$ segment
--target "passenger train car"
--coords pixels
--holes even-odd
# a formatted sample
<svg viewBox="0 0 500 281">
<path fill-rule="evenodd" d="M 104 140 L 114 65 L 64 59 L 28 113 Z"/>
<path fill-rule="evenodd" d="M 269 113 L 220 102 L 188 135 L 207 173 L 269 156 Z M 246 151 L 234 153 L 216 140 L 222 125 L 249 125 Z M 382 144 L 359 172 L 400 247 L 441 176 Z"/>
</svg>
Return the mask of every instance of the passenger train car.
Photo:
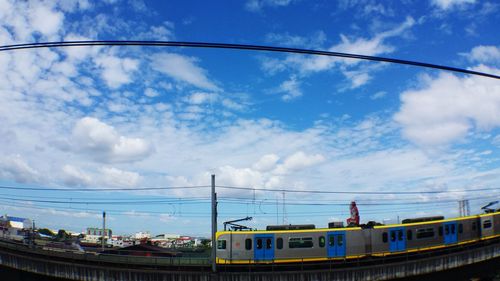
<svg viewBox="0 0 500 281">
<path fill-rule="evenodd" d="M 482 241 L 500 237 L 500 211 L 491 213 L 450 219 L 441 219 L 429 221 L 410 220 L 406 223 L 394 225 L 381 225 L 369 227 L 357 227 L 287 230 L 245 231 L 227 231 L 217 232 L 217 264 L 226 264 L 287 263 L 353 259 L 365 257 L 375 257 L 427 251 Z"/>
</svg>

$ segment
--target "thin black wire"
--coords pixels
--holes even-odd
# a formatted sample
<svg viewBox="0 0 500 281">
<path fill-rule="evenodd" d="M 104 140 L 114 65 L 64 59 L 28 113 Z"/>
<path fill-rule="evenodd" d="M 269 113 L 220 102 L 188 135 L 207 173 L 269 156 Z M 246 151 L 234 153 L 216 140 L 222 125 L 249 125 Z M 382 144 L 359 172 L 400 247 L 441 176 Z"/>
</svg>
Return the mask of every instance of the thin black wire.
<svg viewBox="0 0 500 281">
<path fill-rule="evenodd" d="M 230 49 L 274 52 L 287 53 L 304 54 L 346 58 L 392 63 L 397 64 L 410 65 L 420 67 L 437 69 L 473 75 L 483 76 L 489 78 L 500 79 L 500 76 L 482 72 L 447 66 L 421 62 L 383 57 L 344 53 L 340 52 L 325 51 L 306 49 L 279 47 L 257 45 L 235 44 L 220 43 L 198 42 L 162 41 L 129 41 L 104 40 L 100 41 L 77 41 L 55 42 L 46 42 L 19 44 L 0 46 L 0 51 L 9 51 L 25 49 L 40 48 L 63 47 L 88 46 L 145 46 L 168 47 L 214 48 L 219 49 Z"/>
<path fill-rule="evenodd" d="M 485 188 L 457 190 L 428 191 L 334 191 L 312 190 L 304 190 L 282 189 L 284 188 L 276 189 L 258 188 L 246 187 L 224 186 L 217 186 L 216 187 L 225 189 L 242 190 L 254 191 L 273 192 L 298 193 L 321 194 L 367 194 L 376 195 L 374 194 L 383 195 L 387 195 L 410 194 L 434 194 L 453 193 L 476 192 L 481 191 L 485 191 L 500 190 L 500 188 Z"/>
<path fill-rule="evenodd" d="M 200 218 L 203 217 L 210 217 L 210 214 L 206 212 L 184 212 L 181 214 L 177 214 L 174 212 L 146 211 L 138 210 L 128 211 L 126 210 L 106 209 L 107 214 L 130 216 L 147 216 L 153 214 L 167 215 L 171 216 Z M 3 206 L 7 206 L 34 209 L 65 212 L 72 211 L 79 211 L 91 214 L 94 214 L 98 215 L 102 213 L 102 210 L 84 208 L 70 207 L 63 209 L 52 206 L 42 205 L 20 204 L 20 205 L 4 201 Z M 289 217 L 307 217 L 313 214 L 318 217 L 346 215 L 346 212 L 332 211 L 325 211 L 313 212 L 315 211 L 306 213 L 302 212 L 287 212 Z M 367 215 L 382 214 L 386 214 L 388 210 L 393 210 L 391 209 L 370 209 L 368 210 L 363 210 L 362 214 Z M 237 215 L 243 215 L 247 212 L 235 212 L 225 213 L 221 212 L 219 215 L 230 217 Z M 417 210 L 414 206 L 397 210 L 397 213 L 413 212 Z M 428 207 L 427 210 L 440 209 L 450 204 L 437 204 L 434 206 Z M 258 216 L 269 217 L 274 217 L 276 214 L 272 212 L 260 212 Z"/>
<path fill-rule="evenodd" d="M 456 198 L 451 199 L 449 198 L 399 198 L 382 198 L 356 199 L 357 205 L 393 205 L 416 204 L 432 204 L 438 202 L 457 202 Z M 113 198 L 113 204 L 119 204 L 123 202 L 125 205 L 129 203 L 166 203 L 171 202 L 177 204 L 184 201 L 191 202 L 210 203 L 210 197 L 167 197 L 159 196 L 148 198 L 139 198 L 135 196 L 128 198 Z M 28 195 L 0 193 L 0 198 L 14 198 L 18 200 L 23 198 L 27 201 L 33 201 L 29 198 L 41 199 L 60 200 L 67 200 L 59 203 L 75 203 L 75 200 L 86 200 L 85 203 L 98 204 L 96 203 L 106 204 L 109 202 L 102 202 L 111 200 L 108 198 L 82 197 L 77 197 L 73 196 L 69 197 L 54 196 L 32 195 Z M 326 206 L 331 205 L 348 205 L 345 199 L 341 200 L 331 199 L 319 199 L 287 198 L 287 205 L 322 205 Z M 245 197 L 222 196 L 217 198 L 219 203 L 232 204 L 252 204 L 256 202 L 261 202 L 265 205 L 274 205 L 270 198 L 260 198 L 256 200 L 253 198 Z M 468 200 L 477 200 L 490 198 L 493 196 L 499 196 L 499 194 L 496 193 L 485 196 L 468 198 Z M 379 203 L 388 201 L 391 203 Z"/>
<path fill-rule="evenodd" d="M 62 188 L 40 187 L 22 187 L 4 186 L 0 186 L 0 189 L 18 190 L 43 191 L 75 191 L 82 192 L 105 191 L 140 191 L 163 190 L 187 189 L 208 188 L 212 186 L 205 185 L 207 186 L 184 186 L 162 187 L 152 187 L 130 188 Z"/>
<path fill-rule="evenodd" d="M 349 194 L 380 195 L 425 194 L 461 193 L 469 192 L 500 190 L 500 187 L 457 190 L 427 191 L 334 191 L 312 190 L 298 190 L 281 188 L 277 189 L 258 188 L 246 187 L 224 186 L 217 185 L 216 187 L 225 189 L 242 190 L 252 191 L 275 192 L 295 193 L 318 194 Z M 39 191 L 74 191 L 83 192 L 106 191 L 140 191 L 163 190 L 188 189 L 208 188 L 212 186 L 207 185 L 205 186 L 186 186 L 164 187 L 150 187 L 128 188 L 61 188 L 39 187 L 24 187 L 0 186 L 0 189 L 20 190 Z"/>
</svg>

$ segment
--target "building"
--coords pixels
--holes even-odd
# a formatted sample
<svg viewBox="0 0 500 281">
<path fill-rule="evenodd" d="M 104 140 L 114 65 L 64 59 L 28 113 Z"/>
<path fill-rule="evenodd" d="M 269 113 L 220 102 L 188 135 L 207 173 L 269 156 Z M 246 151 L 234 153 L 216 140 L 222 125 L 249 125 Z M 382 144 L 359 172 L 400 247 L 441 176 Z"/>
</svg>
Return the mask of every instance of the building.
<svg viewBox="0 0 500 281">
<path fill-rule="evenodd" d="M 103 234 L 103 230 L 100 228 L 88 227 L 85 233 L 85 236 L 81 241 L 82 244 L 100 244 Z M 104 232 L 104 237 L 105 241 L 111 240 L 112 234 L 112 230 L 110 229 L 105 229 Z"/>
<path fill-rule="evenodd" d="M 174 234 L 160 234 L 150 239 L 150 241 L 153 245 L 157 245 L 163 247 L 170 248 L 175 246 L 175 241 L 181 237 L 180 235 Z"/>
<path fill-rule="evenodd" d="M 26 218 L 16 217 L 5 215 L 0 217 L 0 226 L 7 228 L 12 227 L 12 228 L 21 229 L 31 229 L 33 225 L 33 224 L 31 220 Z"/>
<path fill-rule="evenodd" d="M 133 238 L 137 240 L 148 239 L 152 238 L 151 237 L 151 236 L 150 232 L 147 231 L 145 232 L 140 231 L 142 232 L 138 232 L 134 234 Z"/>
</svg>

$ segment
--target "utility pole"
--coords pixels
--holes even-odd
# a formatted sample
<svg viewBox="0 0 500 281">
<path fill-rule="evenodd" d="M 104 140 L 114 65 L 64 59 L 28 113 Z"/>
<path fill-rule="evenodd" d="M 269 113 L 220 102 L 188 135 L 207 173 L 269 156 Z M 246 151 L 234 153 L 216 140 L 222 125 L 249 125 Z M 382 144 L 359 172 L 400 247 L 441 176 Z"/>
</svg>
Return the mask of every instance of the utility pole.
<svg viewBox="0 0 500 281">
<path fill-rule="evenodd" d="M 102 248 L 102 251 L 104 251 L 105 245 L 105 232 L 106 228 L 105 227 L 106 213 L 107 212 L 103 211 L 103 221 L 102 238 L 101 244 Z"/>
<path fill-rule="evenodd" d="M 282 213 L 283 211 L 282 224 L 285 225 L 286 223 L 286 212 L 285 197 L 285 193 L 283 190 L 282 194 L 283 198 L 283 209 Z"/>
<path fill-rule="evenodd" d="M 211 255 L 212 259 L 212 272 L 216 273 L 216 259 L 217 243 L 216 239 L 217 225 L 217 195 L 215 191 L 215 174 L 211 175 L 211 200 L 212 212 L 211 210 L 212 216 L 212 251 Z"/>
<path fill-rule="evenodd" d="M 33 218 L 32 223 L 31 235 L 30 244 L 33 248 L 35 244 L 35 221 Z"/>
<path fill-rule="evenodd" d="M 458 201 L 459 205 L 459 213 L 461 217 L 465 216 L 469 216 L 470 215 L 469 200 L 465 199 Z"/>
<path fill-rule="evenodd" d="M 278 226 L 279 222 L 279 199 L 277 195 L 276 197 L 276 223 Z"/>
</svg>

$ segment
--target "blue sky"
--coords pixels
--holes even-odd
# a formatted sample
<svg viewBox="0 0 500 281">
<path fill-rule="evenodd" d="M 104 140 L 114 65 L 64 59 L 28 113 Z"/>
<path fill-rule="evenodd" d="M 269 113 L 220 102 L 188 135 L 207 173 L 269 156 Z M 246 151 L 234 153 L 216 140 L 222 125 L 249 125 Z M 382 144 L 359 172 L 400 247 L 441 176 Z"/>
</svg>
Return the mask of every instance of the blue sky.
<svg viewBox="0 0 500 281">
<path fill-rule="evenodd" d="M 479 207 L 498 197 L 498 191 L 466 191 L 480 188 L 499 189 L 500 103 L 500 84 L 498 80 L 420 68 L 347 59 L 262 52 L 212 49 L 133 47 L 73 47 L 0 52 L 0 182 L 2 186 L 79 189 L 84 191 L 18 190 L 0 189 L 1 213 L 34 218 L 39 226 L 77 231 L 100 224 L 100 211 L 107 210 L 110 226 L 117 234 L 141 231 L 209 235 L 209 188 L 183 188 L 157 191 L 140 191 L 145 187 L 189 187 L 210 185 L 210 174 L 216 174 L 217 185 L 258 189 L 254 191 L 218 188 L 220 222 L 247 216 L 255 217 L 248 225 L 259 228 L 278 223 L 313 223 L 322 228 L 330 221 L 346 219 L 350 200 L 360 203 L 361 219 L 391 222 L 399 218 L 441 214 L 449 217 L 458 215 L 457 200 L 470 198 L 472 213 L 479 213 Z M 397 1 L 342 0 L 338 1 L 251 0 L 247 1 L 35 1 L 19 2 L 0 0 L 0 45 L 36 42 L 81 40 L 168 40 L 266 45 L 323 50 L 406 59 L 470 69 L 500 75 L 500 5 L 494 1 L 461 0 Z M 435 194 L 397 195 L 290 193 L 266 191 L 262 189 L 370 192 L 441 191 Z M 93 188 L 132 188 L 136 191 L 86 191 Z"/>
</svg>

